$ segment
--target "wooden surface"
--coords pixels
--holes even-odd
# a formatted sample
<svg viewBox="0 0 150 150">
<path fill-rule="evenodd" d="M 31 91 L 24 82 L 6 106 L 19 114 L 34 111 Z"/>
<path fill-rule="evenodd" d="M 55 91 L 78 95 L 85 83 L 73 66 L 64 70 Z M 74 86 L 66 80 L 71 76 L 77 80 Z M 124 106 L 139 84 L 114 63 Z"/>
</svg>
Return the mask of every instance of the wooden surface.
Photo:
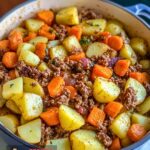
<svg viewBox="0 0 150 150">
<path fill-rule="evenodd" d="M 25 1 L 26 0 L 0 0 L 0 17 L 6 13 L 8 11 L 17 5 Z"/>
</svg>

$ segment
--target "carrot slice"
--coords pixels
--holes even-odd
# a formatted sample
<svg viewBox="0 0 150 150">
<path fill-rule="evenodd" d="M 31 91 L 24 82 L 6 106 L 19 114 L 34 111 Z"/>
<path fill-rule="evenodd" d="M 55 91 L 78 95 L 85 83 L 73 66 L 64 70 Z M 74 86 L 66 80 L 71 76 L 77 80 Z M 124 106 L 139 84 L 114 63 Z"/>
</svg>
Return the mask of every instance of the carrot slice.
<svg viewBox="0 0 150 150">
<path fill-rule="evenodd" d="M 64 79 L 62 77 L 58 76 L 59 77 L 54 77 L 50 82 L 48 85 L 48 88 L 49 94 L 52 98 L 53 97 L 59 96 L 62 92 L 65 84 Z"/>
<path fill-rule="evenodd" d="M 27 36 L 22 40 L 25 42 L 27 42 L 31 40 L 37 36 L 37 34 L 33 32 L 29 32 L 28 36 Z"/>
<path fill-rule="evenodd" d="M 94 68 L 93 68 L 91 77 L 93 81 L 96 77 L 101 77 L 108 78 L 109 79 L 112 75 L 113 72 L 112 71 L 110 68 L 99 65 L 95 64 L 97 65 L 94 65 Z"/>
<path fill-rule="evenodd" d="M 18 74 L 17 70 L 13 69 L 14 70 L 10 70 L 8 73 L 9 77 L 12 79 L 14 79 L 20 75 Z"/>
<path fill-rule="evenodd" d="M 64 87 L 70 91 L 70 98 L 74 98 L 77 94 L 77 93 L 76 89 L 72 86 L 66 86 Z"/>
<path fill-rule="evenodd" d="M 143 138 L 146 133 L 146 131 L 144 127 L 145 126 L 143 126 L 139 124 L 132 124 L 130 128 L 129 129 L 127 134 L 130 139 L 135 142 L 141 140 L 139 139 Z"/>
<path fill-rule="evenodd" d="M 108 44 L 108 40 L 111 36 L 112 35 L 108 32 L 103 32 L 101 33 L 100 34 L 100 42 L 107 44 Z"/>
<path fill-rule="evenodd" d="M 83 52 L 78 53 L 73 55 L 70 55 L 69 58 L 71 60 L 78 61 L 82 59 L 83 58 L 85 58 L 85 53 Z"/>
<path fill-rule="evenodd" d="M 121 150 L 121 146 L 119 138 L 115 138 L 112 142 L 112 144 L 109 150 Z"/>
<path fill-rule="evenodd" d="M 121 50 L 122 46 L 123 48 L 123 39 L 119 36 L 110 36 L 112 37 L 108 38 L 108 45 L 112 48 L 118 51 Z"/>
<path fill-rule="evenodd" d="M 4 40 L 0 41 L 0 50 L 8 50 L 9 46 L 9 40 Z"/>
<path fill-rule="evenodd" d="M 7 68 L 14 68 L 16 66 L 18 59 L 17 54 L 14 52 L 7 52 L 3 55 L 2 62 Z"/>
<path fill-rule="evenodd" d="M 99 124 L 103 123 L 104 119 L 105 119 L 105 115 L 104 111 L 100 109 L 95 106 L 95 108 L 94 106 L 90 113 L 87 119 L 88 122 L 94 126 L 98 127 L 99 125 Z"/>
<path fill-rule="evenodd" d="M 46 44 L 44 43 L 37 43 L 36 46 L 35 54 L 38 55 L 41 60 L 43 60 L 45 58 L 46 54 Z"/>
<path fill-rule="evenodd" d="M 122 76 L 124 76 L 127 72 L 130 65 L 130 61 L 128 60 L 118 60 L 116 64 L 115 63 L 114 71 L 117 75 Z"/>
<path fill-rule="evenodd" d="M 44 121 L 47 125 L 51 126 L 58 125 L 59 124 L 59 120 L 58 109 L 57 107 L 53 107 L 49 108 L 46 112 L 42 112 L 40 115 L 40 116 Z"/>
</svg>

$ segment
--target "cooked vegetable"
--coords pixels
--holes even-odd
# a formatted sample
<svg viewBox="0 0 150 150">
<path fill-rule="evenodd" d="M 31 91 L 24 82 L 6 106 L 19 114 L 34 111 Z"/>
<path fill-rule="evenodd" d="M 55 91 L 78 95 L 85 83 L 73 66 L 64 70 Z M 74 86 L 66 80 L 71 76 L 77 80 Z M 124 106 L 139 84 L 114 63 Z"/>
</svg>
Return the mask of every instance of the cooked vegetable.
<svg viewBox="0 0 150 150">
<path fill-rule="evenodd" d="M 63 44 L 67 51 L 70 52 L 74 50 L 75 49 L 82 49 L 80 44 L 77 38 L 73 35 L 71 36 L 70 36 L 64 39 Z"/>
<path fill-rule="evenodd" d="M 141 83 L 136 80 L 132 78 L 129 78 L 127 81 L 125 86 L 125 90 L 130 87 L 132 87 L 134 89 L 136 97 L 136 105 L 141 104 L 144 100 L 146 96 L 146 91 L 144 87 Z"/>
<path fill-rule="evenodd" d="M 19 77 L 18 71 L 15 69 L 11 70 L 8 72 L 8 74 L 10 78 L 10 79 L 14 79 L 18 77 Z"/>
<path fill-rule="evenodd" d="M 3 86 L 2 95 L 4 99 L 11 99 L 16 100 L 22 97 L 23 93 L 23 81 L 22 77 L 18 77 L 20 78 L 17 78 L 13 80 L 7 81 Z"/>
<path fill-rule="evenodd" d="M 92 76 L 91 74 L 92 80 L 93 80 L 98 77 L 100 77 L 107 78 L 107 79 L 111 78 L 111 77 L 113 73 L 111 69 L 110 68 L 99 65 L 95 64 L 97 65 L 94 65 L 92 72 Z"/>
<path fill-rule="evenodd" d="M 17 127 L 19 124 L 18 118 L 14 115 L 12 114 L 7 114 L 9 115 L 0 116 L 0 123 L 1 123 L 8 129 L 12 132 L 15 133 L 17 131 Z"/>
<path fill-rule="evenodd" d="M 1 40 L 0 43 L 0 50 L 8 50 L 9 48 L 9 40 Z"/>
<path fill-rule="evenodd" d="M 95 99 L 99 102 L 103 103 L 107 103 L 112 101 L 116 99 L 119 95 L 120 94 L 120 90 L 118 86 L 114 83 L 107 80 L 108 79 L 100 78 L 96 78 L 93 86 L 93 95 Z"/>
<path fill-rule="evenodd" d="M 86 52 L 86 56 L 90 58 L 94 56 L 98 56 L 96 57 L 101 56 L 102 56 L 104 52 L 105 53 L 109 48 L 106 44 L 98 42 L 93 42 L 95 43 L 90 44 Z"/>
<path fill-rule="evenodd" d="M 39 119 L 35 119 L 37 120 L 34 120 L 18 127 L 18 133 L 21 138 L 21 139 L 25 140 L 25 141 L 30 143 L 33 144 L 39 143 L 41 139 L 41 120 Z"/>
<path fill-rule="evenodd" d="M 42 27 L 40 26 L 44 25 L 44 22 L 37 19 L 29 19 L 25 21 L 25 25 L 28 30 L 28 31 L 33 32 L 38 32 L 38 30 Z"/>
<path fill-rule="evenodd" d="M 21 114 L 21 111 L 20 110 L 14 101 L 10 100 L 9 99 L 6 103 L 6 107 L 12 111 L 12 112 L 17 114 Z"/>
<path fill-rule="evenodd" d="M 139 62 L 141 64 L 143 69 L 149 69 L 150 67 L 150 60 L 146 59 L 144 59 Z"/>
<path fill-rule="evenodd" d="M 28 31 L 22 27 L 18 27 L 13 30 L 21 32 L 23 37 L 25 37 L 28 33 Z"/>
<path fill-rule="evenodd" d="M 120 52 L 120 56 L 126 59 L 129 59 L 130 60 L 132 65 L 134 65 L 137 61 L 137 57 L 135 53 L 131 47 L 131 46 L 127 44 L 123 44 L 125 45 L 123 46 Z"/>
<path fill-rule="evenodd" d="M 2 85 L 0 85 L 0 109 L 3 107 L 6 102 L 6 99 L 3 98 L 2 93 Z"/>
<path fill-rule="evenodd" d="M 59 45 L 60 43 L 60 41 L 58 40 L 52 40 L 54 41 L 49 41 L 47 45 L 47 48 L 51 48 Z"/>
<path fill-rule="evenodd" d="M 20 122 L 21 126 L 22 125 L 27 123 L 29 121 L 25 120 L 21 115 Z"/>
<path fill-rule="evenodd" d="M 27 42 L 35 38 L 37 35 L 35 32 L 29 32 L 29 34 L 25 37 L 24 37 L 23 41 L 26 42 Z"/>
<path fill-rule="evenodd" d="M 29 43 L 34 44 L 32 45 L 36 45 L 38 43 L 47 43 L 48 42 L 48 38 L 47 38 L 43 36 L 38 36 L 29 41 Z"/>
<path fill-rule="evenodd" d="M 70 61 L 71 60 L 78 61 L 84 58 L 85 58 L 85 53 L 83 52 L 79 52 L 81 53 L 74 54 L 69 56 Z"/>
<path fill-rule="evenodd" d="M 130 126 L 130 117 L 128 113 L 126 112 L 124 113 L 122 113 L 119 115 L 113 120 L 111 126 L 110 124 L 110 128 L 114 134 L 115 134 L 121 139 L 125 138 L 127 134 L 128 130 Z"/>
<path fill-rule="evenodd" d="M 18 58 L 16 53 L 14 52 L 7 52 L 3 55 L 2 62 L 7 68 L 14 68 L 16 65 L 18 61 Z"/>
<path fill-rule="evenodd" d="M 42 113 L 43 109 L 43 102 L 40 96 L 36 95 L 37 94 L 28 93 L 24 93 L 23 97 L 20 99 L 19 99 L 17 104 L 20 109 L 22 113 L 22 115 L 24 119 L 30 121 L 28 120 L 32 120 L 38 117 Z"/>
<path fill-rule="evenodd" d="M 46 54 L 46 44 L 44 43 L 37 43 L 36 46 L 35 54 L 38 56 L 40 56 L 38 57 L 42 60 L 45 58 Z"/>
<path fill-rule="evenodd" d="M 94 35 L 104 31 L 104 30 L 106 26 L 106 20 L 104 19 L 90 19 L 92 20 L 87 20 L 82 23 L 81 24 L 83 32 L 83 35 Z"/>
<path fill-rule="evenodd" d="M 38 95 L 42 97 L 45 95 L 44 92 L 44 91 L 41 85 L 35 80 L 31 78 L 25 77 L 23 77 L 23 82 L 24 88 L 23 86 L 24 92 L 33 93 Z"/>
<path fill-rule="evenodd" d="M 107 44 L 108 44 L 108 40 L 111 36 L 111 34 L 109 32 L 105 31 L 106 32 L 101 32 L 100 35 L 100 39 L 101 37 L 100 42 Z"/>
<path fill-rule="evenodd" d="M 58 46 L 57 46 L 50 48 L 50 51 L 49 51 L 51 59 L 54 59 L 56 57 L 62 60 L 64 60 L 67 55 L 66 49 L 62 46 L 60 45 Z"/>
<path fill-rule="evenodd" d="M 121 146 L 119 138 L 115 138 L 112 142 L 110 149 L 111 150 L 120 150 L 121 148 Z"/>
<path fill-rule="evenodd" d="M 114 71 L 117 75 L 122 76 L 124 76 L 127 72 L 129 68 L 130 64 L 130 61 L 128 60 L 118 60 L 116 64 L 115 63 Z"/>
<path fill-rule="evenodd" d="M 114 101 L 109 103 L 105 106 L 104 110 L 106 113 L 108 115 L 113 118 L 114 118 L 119 114 L 123 107 L 123 106 L 120 102 L 116 102 Z"/>
<path fill-rule="evenodd" d="M 59 124 L 59 120 L 58 109 L 57 107 L 52 107 L 50 108 L 46 111 L 41 113 L 40 116 L 48 126 L 52 126 L 57 125 Z"/>
<path fill-rule="evenodd" d="M 57 148 L 57 150 L 71 150 L 71 148 L 69 138 L 60 138 L 62 139 L 48 140 L 47 143 L 47 147 L 51 146 L 50 145 L 58 147 Z"/>
<path fill-rule="evenodd" d="M 138 141 L 142 138 L 143 138 L 146 133 L 146 131 L 144 127 L 142 125 L 138 124 L 132 124 L 128 131 L 128 137 L 133 141 Z"/>
<path fill-rule="evenodd" d="M 65 86 L 65 89 L 69 90 L 70 94 L 70 98 L 73 99 L 77 94 L 77 90 L 72 86 Z"/>
<path fill-rule="evenodd" d="M 130 146 L 128 145 L 132 144 L 132 142 L 129 138 L 128 136 L 122 139 L 121 140 L 121 144 L 123 147 Z"/>
<path fill-rule="evenodd" d="M 103 150 L 105 149 L 102 143 L 100 143 L 96 137 L 96 133 L 95 132 L 90 130 L 85 130 L 82 129 L 78 130 L 72 133 L 70 137 L 70 138 L 72 145 L 72 150 Z"/>
<path fill-rule="evenodd" d="M 144 40 L 144 39 L 136 37 L 134 38 L 132 38 L 130 42 L 131 47 L 133 48 L 135 52 L 142 56 L 145 56 L 147 53 L 147 46 L 145 41 Z"/>
<path fill-rule="evenodd" d="M 48 69 L 49 69 L 46 63 L 45 62 L 41 62 L 39 66 L 38 65 L 38 69 L 41 71 L 44 71 Z"/>
<path fill-rule="evenodd" d="M 93 106 L 93 108 L 88 116 L 87 121 L 94 126 L 99 127 L 99 124 L 102 124 L 105 119 L 105 115 L 104 111 L 100 109 L 95 106 L 94 108 Z"/>
<path fill-rule="evenodd" d="M 71 25 L 75 25 L 79 24 L 79 22 L 78 11 L 76 7 L 68 7 L 63 9 L 62 9 L 59 11 L 58 12 L 56 15 L 56 21 L 58 24 Z"/>
<path fill-rule="evenodd" d="M 84 118 L 77 112 L 73 109 L 65 105 L 61 105 L 59 108 L 59 118 L 61 127 L 65 130 L 70 131 L 78 129 L 85 124 Z"/>
</svg>

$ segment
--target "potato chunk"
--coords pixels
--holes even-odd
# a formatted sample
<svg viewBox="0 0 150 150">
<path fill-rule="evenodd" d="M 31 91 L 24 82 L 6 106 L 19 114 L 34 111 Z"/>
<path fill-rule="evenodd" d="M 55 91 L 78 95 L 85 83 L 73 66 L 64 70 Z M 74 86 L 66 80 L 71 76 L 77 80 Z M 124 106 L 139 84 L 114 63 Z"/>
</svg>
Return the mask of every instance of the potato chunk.
<svg viewBox="0 0 150 150">
<path fill-rule="evenodd" d="M 19 124 L 18 118 L 14 115 L 12 114 L 7 114 L 9 115 L 0 116 L 0 123 L 1 123 L 12 132 L 15 133 L 17 131 L 17 127 Z"/>
<path fill-rule="evenodd" d="M 56 57 L 62 60 L 64 60 L 67 55 L 67 53 L 64 47 L 60 45 L 61 46 L 52 47 L 50 50 L 50 55 L 51 59 L 54 59 Z"/>
<path fill-rule="evenodd" d="M 45 95 L 44 92 L 44 91 L 40 84 L 35 80 L 27 77 L 23 77 L 24 92 L 33 93 L 38 95 L 42 97 Z"/>
<path fill-rule="evenodd" d="M 41 71 L 44 71 L 48 69 L 49 69 L 46 63 L 45 62 L 41 62 L 39 66 L 38 65 L 38 69 Z"/>
<path fill-rule="evenodd" d="M 115 134 L 120 138 L 122 139 L 126 137 L 127 135 L 128 130 L 130 126 L 130 117 L 128 113 L 123 113 L 119 115 L 113 120 L 113 121 L 110 127 L 110 128 L 114 134 Z"/>
<path fill-rule="evenodd" d="M 102 78 L 96 78 L 94 82 L 93 89 L 93 95 L 95 99 L 99 102 L 103 103 L 107 103 L 112 101 L 116 99 L 119 95 L 120 93 L 120 89 L 115 83 L 111 82 L 106 79 Z"/>
<path fill-rule="evenodd" d="M 2 85 L 0 85 L 0 108 L 2 108 L 6 102 L 6 99 L 3 98 L 2 93 Z"/>
<path fill-rule="evenodd" d="M 56 21 L 58 24 L 71 25 L 75 25 L 79 24 L 79 22 L 78 11 L 76 7 L 69 7 L 65 8 L 59 11 L 56 15 Z"/>
<path fill-rule="evenodd" d="M 102 146 L 102 142 L 101 144 L 96 137 L 96 133 L 94 131 L 88 130 L 84 130 L 80 129 L 82 130 L 78 130 L 72 133 L 70 137 L 70 138 L 72 145 L 72 150 L 103 150 L 105 149 L 103 145 Z"/>
<path fill-rule="evenodd" d="M 43 36 L 38 36 L 28 42 L 31 44 L 36 45 L 38 43 L 47 43 L 48 42 L 48 38 L 47 38 Z"/>
<path fill-rule="evenodd" d="M 40 96 L 36 95 L 37 94 L 28 93 L 24 93 L 23 97 L 18 101 L 18 105 L 22 113 L 23 118 L 26 120 L 31 120 L 36 118 L 42 113 L 43 109 L 43 102 Z"/>
<path fill-rule="evenodd" d="M 105 53 L 109 48 L 106 44 L 98 42 L 93 42 L 95 43 L 90 44 L 86 52 L 86 56 L 90 58 L 94 56 L 98 56 L 96 57 L 103 55 L 103 53 Z"/>
<path fill-rule="evenodd" d="M 77 112 L 71 108 L 65 105 L 61 105 L 59 108 L 59 114 L 60 124 L 62 128 L 68 131 L 70 131 L 78 129 L 85 124 L 84 118 Z"/>
<path fill-rule="evenodd" d="M 135 52 L 142 56 L 145 56 L 147 53 L 147 46 L 145 41 L 144 40 L 144 39 L 136 37 L 137 38 L 132 38 L 130 42 L 131 47 L 133 48 Z"/>
<path fill-rule="evenodd" d="M 23 81 L 22 77 L 18 77 L 20 78 L 17 78 L 13 80 L 11 80 L 7 82 L 3 85 L 3 88 L 2 95 L 4 99 L 11 99 L 15 100 L 21 98 L 23 94 Z"/>
<path fill-rule="evenodd" d="M 32 32 L 38 32 L 38 30 L 42 27 L 40 26 L 44 25 L 44 22 L 40 20 L 34 19 L 29 19 L 25 21 L 25 25 L 28 30 Z"/>
<path fill-rule="evenodd" d="M 32 144 L 36 144 L 36 143 L 40 142 L 41 138 L 41 120 L 39 119 L 35 119 L 37 120 L 34 120 L 18 127 L 18 133 L 21 139 L 25 140 L 27 142 Z"/>
<path fill-rule="evenodd" d="M 141 104 L 144 100 L 146 96 L 146 90 L 142 84 L 136 80 L 132 78 L 129 78 L 126 83 L 125 88 L 125 90 L 130 87 L 134 89 L 136 97 L 136 105 Z"/>
<path fill-rule="evenodd" d="M 53 140 L 48 140 L 46 145 L 49 147 L 50 145 L 58 147 L 57 148 L 57 150 L 71 150 L 71 148 L 69 138 L 63 138 L 59 139 Z"/>
</svg>

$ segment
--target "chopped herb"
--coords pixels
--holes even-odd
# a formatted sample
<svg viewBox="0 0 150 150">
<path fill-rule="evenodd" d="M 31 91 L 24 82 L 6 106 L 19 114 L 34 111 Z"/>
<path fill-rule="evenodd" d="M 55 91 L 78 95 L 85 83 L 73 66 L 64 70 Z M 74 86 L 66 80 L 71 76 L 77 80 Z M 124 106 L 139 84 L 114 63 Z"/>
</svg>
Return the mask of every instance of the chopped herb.
<svg viewBox="0 0 150 150">
<path fill-rule="evenodd" d="M 10 88 L 15 84 L 12 84 L 14 83 L 10 84 Z"/>
<path fill-rule="evenodd" d="M 84 37 L 80 40 L 80 44 L 83 45 L 87 45 L 91 43 L 91 40 L 89 38 L 85 37 Z"/>
</svg>

